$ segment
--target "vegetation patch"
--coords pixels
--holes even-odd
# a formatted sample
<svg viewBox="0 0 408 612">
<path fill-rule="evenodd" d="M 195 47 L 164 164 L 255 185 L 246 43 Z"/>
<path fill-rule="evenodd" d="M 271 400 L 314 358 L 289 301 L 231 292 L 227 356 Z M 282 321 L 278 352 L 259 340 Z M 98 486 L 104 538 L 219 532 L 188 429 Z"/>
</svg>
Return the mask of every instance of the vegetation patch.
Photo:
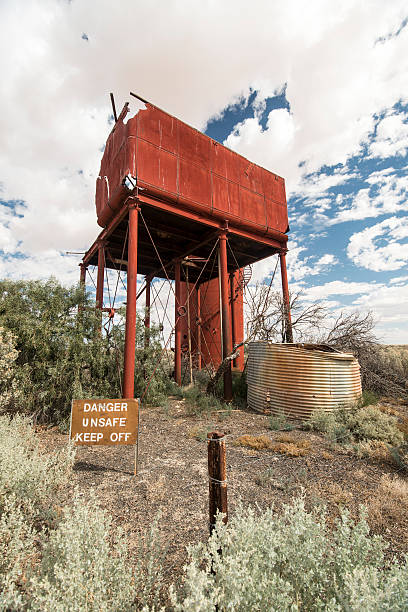
<svg viewBox="0 0 408 612">
<path fill-rule="evenodd" d="M 249 448 L 255 450 L 262 450 L 267 449 L 282 454 L 293 457 L 305 456 L 310 453 L 310 448 L 311 444 L 309 440 L 304 439 L 296 440 L 289 436 L 282 435 L 277 441 L 273 441 L 269 437 L 264 435 L 256 436 L 246 434 L 238 437 L 234 440 L 233 445 Z"/>
<path fill-rule="evenodd" d="M 332 441 L 339 442 L 344 442 L 376 440 L 395 446 L 402 444 L 404 437 L 403 433 L 398 429 L 398 420 L 389 414 L 385 414 L 373 406 L 349 409 L 342 409 L 331 412 L 320 410 L 315 412 L 308 421 L 304 424 L 306 428 L 321 432 L 327 435 Z"/>
<path fill-rule="evenodd" d="M 408 516 L 408 482 L 401 477 L 384 474 L 374 492 L 370 497 L 368 504 L 368 518 L 373 529 L 378 532 L 384 532 L 390 528 L 394 524 L 399 521 L 402 515 Z"/>
<path fill-rule="evenodd" d="M 272 449 L 274 444 L 272 440 L 266 435 L 261 435 L 257 436 L 245 434 L 236 438 L 232 444 L 235 446 L 239 446 L 257 450 Z"/>
<path fill-rule="evenodd" d="M 365 610 L 371 611 L 390 610 L 405 611 L 408 585 L 408 560 L 398 563 L 387 563 L 384 554 L 386 546 L 380 537 L 371 537 L 364 514 L 355 524 L 344 510 L 333 531 L 328 526 L 325 512 L 320 508 L 308 513 L 301 498 L 290 505 L 286 506 L 281 514 L 271 508 L 261 514 L 253 509 L 239 509 L 225 527 L 219 517 L 216 528 L 207 543 L 193 547 L 190 551 L 190 562 L 186 569 L 184 592 L 180 597 L 173 588 L 172 601 L 175 610 L 269 610 L 317 612 L 323 610 L 338 612 L 345 610 L 361 610 L 361 601 Z"/>
<path fill-rule="evenodd" d="M 277 442 L 272 445 L 271 450 L 278 453 L 286 455 L 292 457 L 298 457 L 305 456 L 309 454 L 311 450 L 311 444 L 309 440 L 297 440 L 290 442 Z"/>
</svg>

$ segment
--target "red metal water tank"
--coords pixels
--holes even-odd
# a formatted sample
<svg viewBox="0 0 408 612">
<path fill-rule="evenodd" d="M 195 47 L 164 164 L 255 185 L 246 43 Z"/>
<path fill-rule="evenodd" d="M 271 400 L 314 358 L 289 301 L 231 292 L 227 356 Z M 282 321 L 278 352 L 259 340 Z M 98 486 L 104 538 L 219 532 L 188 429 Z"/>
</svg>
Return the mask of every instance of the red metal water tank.
<svg viewBox="0 0 408 612">
<path fill-rule="evenodd" d="M 148 103 L 145 109 L 140 110 L 124 124 L 127 106 L 122 112 L 106 143 L 96 188 L 96 207 L 99 226 L 104 227 L 124 203 L 129 192 L 124 185 L 125 176 L 130 175 L 144 194 L 172 203 L 178 215 L 184 210 L 192 211 L 208 218 L 215 218 L 228 221 L 231 227 L 241 228 L 263 236 L 269 236 L 284 244 L 287 240 L 288 220 L 284 179 L 253 163 L 179 120 Z"/>
</svg>

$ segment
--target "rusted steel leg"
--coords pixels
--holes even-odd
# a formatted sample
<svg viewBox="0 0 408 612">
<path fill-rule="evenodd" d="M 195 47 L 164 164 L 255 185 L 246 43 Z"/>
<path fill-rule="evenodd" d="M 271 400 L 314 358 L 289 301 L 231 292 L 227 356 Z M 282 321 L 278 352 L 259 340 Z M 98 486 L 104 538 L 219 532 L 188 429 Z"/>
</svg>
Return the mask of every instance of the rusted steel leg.
<svg viewBox="0 0 408 612">
<path fill-rule="evenodd" d="M 146 297 L 145 301 L 146 313 L 144 322 L 145 328 L 145 339 L 144 341 L 145 347 L 148 347 L 150 343 L 150 334 L 149 336 L 150 328 L 150 318 L 151 296 L 151 277 L 147 276 L 145 280 L 146 284 Z"/>
<path fill-rule="evenodd" d="M 80 268 L 80 284 L 81 288 L 85 288 L 86 282 L 86 276 L 87 266 L 83 263 L 81 263 L 79 264 Z"/>
<path fill-rule="evenodd" d="M 281 250 L 279 254 L 280 262 L 282 284 L 283 298 L 284 310 L 285 336 L 285 341 L 288 343 L 293 343 L 293 334 L 291 318 L 290 305 L 290 298 L 289 293 L 287 276 L 286 259 L 286 250 Z"/>
<path fill-rule="evenodd" d="M 208 462 L 209 484 L 209 529 L 211 534 L 214 528 L 216 519 L 217 512 L 224 513 L 223 521 L 226 525 L 228 519 L 227 496 L 226 467 L 226 455 L 225 434 L 220 432 L 212 432 L 207 434 L 208 444 Z"/>
<path fill-rule="evenodd" d="M 83 301 L 85 297 L 86 283 L 86 275 L 87 267 L 83 262 L 79 264 L 80 268 L 80 287 L 82 295 L 82 299 Z M 80 314 L 83 310 L 83 305 L 81 302 L 78 306 L 78 314 Z"/>
<path fill-rule="evenodd" d="M 98 245 L 98 269 L 97 276 L 96 299 L 96 307 L 101 310 L 103 307 L 104 280 L 105 268 L 105 245 L 102 240 Z"/>
<path fill-rule="evenodd" d="M 229 273 L 229 287 L 230 295 L 229 300 L 230 304 L 231 326 L 231 335 L 232 333 L 231 342 L 233 348 L 237 344 L 236 333 L 236 328 L 235 305 L 235 281 L 234 283 L 235 277 L 234 272 Z M 233 366 L 236 367 L 237 365 L 237 359 L 233 359 Z"/>
<path fill-rule="evenodd" d="M 180 273 L 181 266 L 180 261 L 175 262 L 175 380 L 178 385 L 181 385 L 181 322 L 180 318 L 181 298 L 181 278 L 180 280 L 181 272 Z"/>
<path fill-rule="evenodd" d="M 227 232 L 225 231 L 220 235 L 219 244 L 219 255 L 220 268 L 219 273 L 220 277 L 221 297 L 222 319 L 222 336 L 223 360 L 232 353 L 231 328 L 230 307 L 229 301 L 227 255 Z M 229 363 L 224 374 L 224 400 L 228 402 L 232 401 L 232 382 L 231 363 Z"/>
<path fill-rule="evenodd" d="M 123 398 L 134 398 L 134 375 L 135 359 L 136 337 L 136 306 L 137 284 L 137 259 L 138 237 L 138 213 L 139 209 L 136 203 L 132 203 L 129 207 L 129 227 L 128 250 L 127 285 L 127 299 L 126 316 L 124 362 Z"/>
<path fill-rule="evenodd" d="M 197 287 L 197 369 L 200 370 L 202 369 L 201 340 L 201 294 L 200 287 Z"/>
<path fill-rule="evenodd" d="M 98 242 L 98 270 L 97 275 L 96 298 L 96 308 L 100 311 L 99 322 L 99 334 L 102 330 L 102 316 L 103 302 L 104 286 L 105 264 L 105 245 L 103 241 Z"/>
</svg>

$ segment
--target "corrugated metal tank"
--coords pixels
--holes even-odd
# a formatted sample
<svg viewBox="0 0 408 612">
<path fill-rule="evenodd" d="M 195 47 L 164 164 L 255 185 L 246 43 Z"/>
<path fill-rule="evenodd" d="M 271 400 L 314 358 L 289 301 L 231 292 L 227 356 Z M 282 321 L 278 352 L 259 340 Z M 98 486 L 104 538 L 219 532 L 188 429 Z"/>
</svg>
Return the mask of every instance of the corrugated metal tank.
<svg viewBox="0 0 408 612">
<path fill-rule="evenodd" d="M 358 400 L 361 395 L 361 386 L 360 367 L 357 360 L 352 354 L 342 353 L 323 345 L 269 343 L 265 341 L 249 343 L 248 372 L 247 376 L 248 388 L 248 406 L 258 412 L 276 414 L 284 414 L 290 418 L 307 418 L 317 409 L 331 411 Z"/>
</svg>

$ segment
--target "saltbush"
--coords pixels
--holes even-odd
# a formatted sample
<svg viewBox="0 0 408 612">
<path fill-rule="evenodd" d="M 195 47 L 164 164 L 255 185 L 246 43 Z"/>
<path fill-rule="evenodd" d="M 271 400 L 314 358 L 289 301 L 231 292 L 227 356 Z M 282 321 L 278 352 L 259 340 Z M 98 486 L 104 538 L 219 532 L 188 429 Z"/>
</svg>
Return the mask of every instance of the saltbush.
<svg viewBox="0 0 408 612">
<path fill-rule="evenodd" d="M 385 544 L 380 537 L 370 537 L 367 523 L 363 515 L 357 523 L 353 523 L 345 511 L 337 522 L 333 531 L 328 527 L 325 515 L 321 509 L 308 513 L 301 498 L 285 508 L 278 516 L 272 508 L 261 514 L 254 510 L 240 508 L 225 527 L 219 517 L 214 532 L 207 543 L 190 548 L 183 596 L 172 590 L 172 604 L 177 611 L 201 612 L 219 609 L 245 612 L 249 610 L 268 611 L 340 612 L 346 610 L 359 612 L 406 611 L 408 601 L 408 557 L 401 563 L 387 564 L 384 556 Z"/>
<path fill-rule="evenodd" d="M 111 611 L 130 610 L 134 599 L 134 592 L 132 584 L 132 573 L 126 561 L 127 552 L 123 534 L 118 531 L 113 542 L 109 544 L 110 522 L 105 514 L 93 503 L 86 504 L 76 499 L 73 506 L 65 509 L 57 528 L 51 532 L 43 547 L 40 566 L 37 571 L 30 576 L 26 590 L 30 609 L 39 611 L 51 608 L 57 612 L 91 610 Z"/>
<path fill-rule="evenodd" d="M 204 389 L 197 385 L 193 385 L 182 390 L 186 401 L 187 413 L 198 416 L 204 414 L 208 415 L 217 410 L 225 408 L 225 404 L 222 403 L 220 399 L 213 395 L 207 394 Z"/>
<path fill-rule="evenodd" d="M 69 480 L 74 459 L 74 448 L 70 445 L 64 446 L 61 450 L 50 453 L 44 453 L 28 419 L 17 415 L 12 419 L 3 415 L 0 419 L 0 512 L 8 499 L 14 499 L 16 505 L 24 510 L 31 516 L 38 514 L 41 519 L 46 520 L 52 514 L 55 495 Z"/>
<path fill-rule="evenodd" d="M 67 495 L 61 490 L 72 476 L 73 451 L 71 446 L 49 453 L 43 453 L 37 437 L 26 418 L 17 415 L 12 419 L 2 415 L 0 419 L 0 611 L 22 610 L 91 611 L 147 610 L 157 605 L 162 582 L 161 555 L 158 534 L 158 517 L 152 524 L 145 548 L 141 547 L 136 563 L 131 567 L 128 560 L 127 545 L 123 532 L 113 529 L 110 518 L 98 506 L 94 496 L 86 503 L 77 492 L 72 503 L 61 508 L 61 500 Z"/>
<path fill-rule="evenodd" d="M 374 406 L 367 406 L 348 409 L 341 409 L 337 411 L 330 412 L 322 410 L 318 410 L 314 412 L 309 420 L 304 423 L 305 428 L 325 433 L 332 440 L 338 442 L 344 442 L 372 440 L 377 440 L 395 446 L 402 444 L 404 438 L 403 434 L 398 428 L 398 423 L 396 418 L 382 412 Z"/>
<path fill-rule="evenodd" d="M 14 365 L 18 355 L 18 352 L 15 348 L 15 344 L 13 336 L 10 331 L 0 326 L 0 411 L 5 407 L 9 405 L 13 398 L 16 392 L 15 384 L 13 384 L 14 370 Z"/>
</svg>

